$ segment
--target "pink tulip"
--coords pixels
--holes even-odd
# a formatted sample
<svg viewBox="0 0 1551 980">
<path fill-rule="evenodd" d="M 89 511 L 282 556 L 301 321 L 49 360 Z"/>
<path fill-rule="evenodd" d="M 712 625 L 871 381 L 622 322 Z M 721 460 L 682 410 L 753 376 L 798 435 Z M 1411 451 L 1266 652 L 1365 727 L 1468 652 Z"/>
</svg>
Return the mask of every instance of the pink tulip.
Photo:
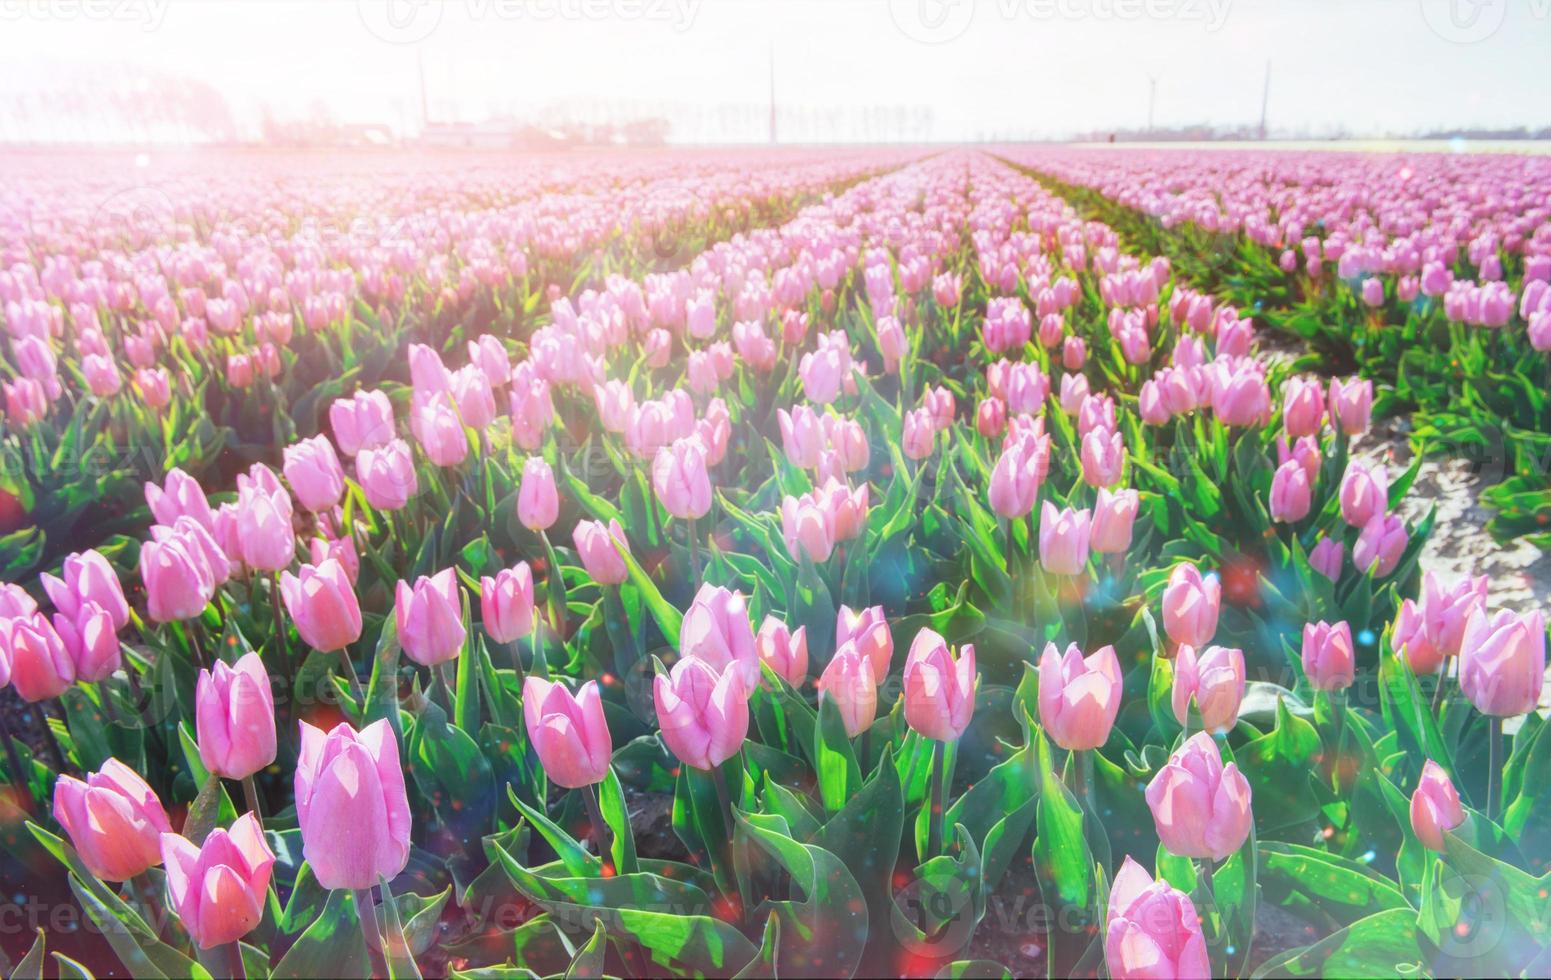
<svg viewBox="0 0 1551 980">
<path fill-rule="evenodd" d="M 530 675 L 525 680 L 522 701 L 528 735 L 549 779 L 557 785 L 572 789 L 596 784 L 607 777 L 612 753 L 612 739 L 606 722 L 596 680 L 584 683 L 575 696 L 562 684 Z"/>
<path fill-rule="evenodd" d="M 784 453 L 793 466 L 806 469 L 816 466 L 825 447 L 826 437 L 819 417 L 809 406 L 798 406 L 790 413 L 783 409 L 777 410 L 777 417 Z"/>
<path fill-rule="evenodd" d="M 658 450 L 652 466 L 653 485 L 659 499 L 672 516 L 682 519 L 697 519 L 709 512 L 711 503 L 711 487 L 704 448 L 699 440 L 694 438 L 682 438 Z"/>
<path fill-rule="evenodd" d="M 1428 637 L 1441 656 L 1452 657 L 1459 654 L 1467 621 L 1477 611 L 1486 609 L 1488 582 L 1486 576 L 1462 579 L 1446 589 L 1435 573 L 1430 570 L 1424 574 L 1419 611 L 1425 623 Z"/>
<path fill-rule="evenodd" d="M 330 408 L 329 415 L 331 429 L 341 452 L 348 456 L 356 456 L 364 449 L 380 448 L 394 441 L 396 433 L 392 406 L 386 394 L 379 390 L 357 391 L 352 397 L 335 399 Z"/>
<path fill-rule="evenodd" d="M 397 741 L 386 719 L 370 724 L 359 732 L 343 721 L 327 732 L 300 721 L 301 744 L 294 782 L 296 814 L 303 841 L 303 856 L 323 889 L 366 889 L 375 885 L 379 878 L 394 879 L 408 862 L 412 821 Z"/>
<path fill-rule="evenodd" d="M 496 419 L 498 412 L 491 382 L 485 372 L 477 365 L 470 363 L 454 373 L 451 397 L 463 425 L 481 432 L 488 428 Z"/>
<path fill-rule="evenodd" d="M 1318 434 L 1323 422 L 1325 410 L 1324 392 L 1318 380 L 1310 378 L 1291 378 L 1283 386 L 1283 425 L 1289 437 L 1314 436 Z"/>
<path fill-rule="evenodd" d="M 839 646 L 816 683 L 822 699 L 830 699 L 836 705 L 848 736 L 853 738 L 871 727 L 876 717 L 877 697 L 877 681 L 872 662 L 852 641 Z"/>
<path fill-rule="evenodd" d="M 932 455 L 937 428 L 936 421 L 929 410 L 923 407 L 908 412 L 904 417 L 901 450 L 908 459 L 919 461 Z"/>
<path fill-rule="evenodd" d="M 148 506 L 158 523 L 171 526 L 181 516 L 189 516 L 208 529 L 213 527 L 213 514 L 204 491 L 195 479 L 179 468 L 169 470 L 163 488 L 149 482 L 145 483 L 145 495 Z"/>
<path fill-rule="evenodd" d="M 1546 666 L 1546 629 L 1543 613 L 1517 614 L 1504 609 L 1490 616 L 1483 608 L 1474 612 L 1467 622 L 1461 642 L 1459 676 L 1462 691 L 1479 712 L 1496 717 L 1515 717 L 1535 710 L 1544 683 Z"/>
<path fill-rule="evenodd" d="M 161 541 L 146 542 L 141 546 L 139 562 L 140 575 L 147 595 L 147 615 L 152 622 L 161 623 L 193 619 L 199 616 L 214 595 L 215 583 L 208 561 L 183 537 L 174 536 Z"/>
<path fill-rule="evenodd" d="M 443 392 L 427 393 L 416 391 L 410 413 L 411 432 L 432 464 L 443 467 L 457 466 L 466 459 L 469 451 L 469 441 L 464 429 L 462 420 L 449 393 Z"/>
<path fill-rule="evenodd" d="M 87 602 L 79 608 L 73 618 L 58 612 L 53 618 L 53 626 L 74 665 L 77 680 L 89 683 L 101 682 L 122 667 L 121 646 L 110 614 L 93 602 Z"/>
<path fill-rule="evenodd" d="M 1343 518 L 1351 527 L 1363 528 L 1376 516 L 1382 515 L 1388 511 L 1388 480 L 1382 464 L 1377 464 L 1370 468 L 1359 463 L 1353 462 L 1349 464 L 1340 489 L 1340 502 Z"/>
<path fill-rule="evenodd" d="M 747 735 L 749 723 L 748 695 L 739 670 L 731 669 L 719 673 L 703 660 L 686 657 L 678 661 L 667 675 L 659 674 L 654 679 L 653 693 L 658 725 L 664 744 L 682 763 L 706 772 L 716 769 L 739 752 Z"/>
<path fill-rule="evenodd" d="M 82 358 L 81 368 L 89 389 L 97 398 L 108 398 L 118 393 L 122 387 L 122 378 L 115 362 L 110 355 L 92 354 Z"/>
<path fill-rule="evenodd" d="M 989 494 L 991 508 L 998 516 L 1009 519 L 1021 518 L 1031 511 L 1048 465 L 1049 438 L 1024 432 L 1017 438 L 1009 437 L 992 473 Z"/>
<path fill-rule="evenodd" d="M 498 643 L 510 644 L 534 631 L 534 587 L 530 568 L 527 562 L 519 562 L 513 568 L 500 570 L 495 577 L 482 576 L 480 594 L 482 622 L 487 633 Z"/>
<path fill-rule="evenodd" d="M 1221 861 L 1238 851 L 1248 837 L 1252 823 L 1250 786 L 1234 762 L 1224 766 L 1213 736 L 1204 730 L 1190 737 L 1174 754 L 1147 786 L 1145 796 L 1154 818 L 1156 832 L 1166 849 L 1176 856 Z"/>
<path fill-rule="evenodd" d="M 274 858 L 255 814 L 245 812 L 228 831 L 218 827 L 198 846 L 180 835 L 165 832 L 160 839 L 161 856 L 165 864 L 168 898 L 188 934 L 202 950 L 239 941 L 262 921 Z"/>
<path fill-rule="evenodd" d="M 1060 575 L 1077 575 L 1083 572 L 1088 556 L 1091 532 L 1091 516 L 1088 511 L 1069 508 L 1059 510 L 1047 499 L 1042 507 L 1039 531 L 1039 552 L 1041 564 L 1048 573 Z"/>
<path fill-rule="evenodd" d="M 704 583 L 680 623 L 679 650 L 682 656 L 703 659 L 719 674 L 731 666 L 741 673 L 745 691 L 753 691 L 758 684 L 760 676 L 758 653 L 745 599 L 742 593 Z"/>
<path fill-rule="evenodd" d="M 1465 814 L 1458 794 L 1447 773 L 1429 758 L 1424 764 L 1418 785 L 1410 800 L 1410 818 L 1413 831 L 1424 847 L 1439 853 L 1445 852 L 1444 833 L 1456 829 L 1465 821 Z"/>
<path fill-rule="evenodd" d="M 1322 622 L 1306 624 L 1304 628 L 1301 655 L 1303 669 L 1313 687 L 1318 690 L 1339 691 L 1350 687 L 1354 680 L 1355 670 L 1355 649 L 1349 624 L 1344 621 L 1332 625 Z"/>
<path fill-rule="evenodd" d="M 1063 375 L 1060 384 L 1058 401 L 1065 413 L 1072 416 L 1076 416 L 1089 395 L 1089 383 L 1083 374 L 1070 373 Z"/>
<path fill-rule="evenodd" d="M 1007 414 L 1005 404 L 1001 399 L 990 397 L 981 400 L 977 406 L 976 417 L 976 429 L 985 439 L 993 439 L 1002 433 L 1006 425 Z"/>
<path fill-rule="evenodd" d="M 11 683 L 17 694 L 25 701 L 33 703 L 59 697 L 76 681 L 76 666 L 63 640 L 42 613 L 35 612 L 29 616 L 0 620 L 0 654 L 8 663 Z"/>
<path fill-rule="evenodd" d="M 212 670 L 201 670 L 196 688 L 196 732 L 200 758 L 210 772 L 225 779 L 242 780 L 269 766 L 276 759 L 277 741 L 274 702 L 270 679 L 258 654 L 250 651 L 232 665 L 218 661 Z"/>
<path fill-rule="evenodd" d="M 84 780 L 61 773 L 55 783 L 52 813 L 69 838 L 86 867 L 93 875 L 106 881 L 126 881 L 161 863 L 160 835 L 171 830 L 165 810 L 153 790 L 136 772 L 119 760 L 110 758 L 98 772 L 88 774 Z"/>
<path fill-rule="evenodd" d="M 1053 643 L 1047 643 L 1040 660 L 1038 707 L 1041 724 L 1047 733 L 1060 747 L 1074 751 L 1098 748 L 1107 741 L 1120 706 L 1122 678 L 1118 659 L 1112 646 L 1105 646 L 1085 658 L 1076 644 L 1070 644 L 1063 654 Z"/>
<path fill-rule="evenodd" d="M 343 649 L 360 639 L 363 625 L 359 603 L 347 571 L 341 561 L 329 557 L 317 566 L 303 564 L 296 576 L 288 571 L 281 573 L 280 586 L 283 601 L 303 641 L 316 650 L 330 652 Z"/>
<path fill-rule="evenodd" d="M 495 388 L 507 383 L 511 373 L 510 356 L 499 338 L 490 334 L 484 334 L 474 340 L 470 340 L 467 345 L 470 363 L 476 365 L 485 375 L 491 387 Z"/>
<path fill-rule="evenodd" d="M 807 494 L 800 498 L 788 496 L 783 499 L 780 510 L 783 539 L 793 560 L 800 562 L 805 556 L 814 563 L 823 563 L 831 557 L 835 543 L 835 531 L 832 513 L 825 507 L 823 502 Z"/>
<path fill-rule="evenodd" d="M 290 566 L 295 556 L 296 544 L 291 499 L 270 471 L 261 464 L 255 464 L 255 471 L 268 475 L 262 480 L 256 480 L 239 489 L 237 519 L 242 562 L 249 567 L 262 572 L 277 572 Z"/>
<path fill-rule="evenodd" d="M 333 446 L 325 437 L 319 435 L 287 447 L 284 452 L 284 473 L 298 499 L 307 510 L 316 513 L 326 512 L 339 504 L 344 490 L 344 475 Z"/>
<path fill-rule="evenodd" d="M 1176 980 L 1207 980 L 1213 975 L 1199 915 L 1189 896 L 1161 880 L 1156 881 L 1128 855 L 1110 888 L 1104 948 L 1108 975 L 1114 980 L 1154 980 L 1167 977 Z"/>
<path fill-rule="evenodd" d="M 1412 671 L 1419 676 L 1438 673 L 1446 663 L 1446 658 L 1436 647 L 1427 632 L 1424 616 L 1415 602 L 1409 598 L 1402 601 L 1396 616 L 1391 633 L 1391 648 L 1397 655 L 1404 655 Z"/>
<path fill-rule="evenodd" d="M 851 642 L 871 662 L 875 678 L 880 682 L 889 675 L 893 649 L 893 643 L 883 606 L 871 606 L 858 611 L 842 604 L 837 614 L 835 641 L 836 648 Z"/>
<path fill-rule="evenodd" d="M 1098 426 L 1088 432 L 1082 439 L 1080 457 L 1083 480 L 1093 487 L 1109 487 L 1117 483 L 1120 479 L 1125 456 L 1124 444 L 1120 434 Z"/>
<path fill-rule="evenodd" d="M 423 344 L 410 344 L 408 354 L 412 384 L 417 393 L 433 394 L 451 391 L 451 374 L 437 351 Z"/>
<path fill-rule="evenodd" d="M 966 729 L 973 713 L 978 678 L 973 645 L 965 644 L 956 659 L 943 637 L 929 629 L 922 629 L 915 638 L 907 655 L 903 675 L 904 712 L 907 724 L 925 738 L 946 742 L 956 741 Z"/>
<path fill-rule="evenodd" d="M 1340 540 L 1332 538 L 1321 538 L 1308 555 L 1311 566 L 1318 572 L 1333 582 L 1338 581 L 1344 565 L 1345 553 L 1344 545 Z"/>
<path fill-rule="evenodd" d="M 143 369 L 136 372 L 135 383 L 145 404 L 153 410 L 159 410 L 166 407 L 171 402 L 171 380 L 165 369 Z"/>
<path fill-rule="evenodd" d="M 808 655 L 805 626 L 793 631 L 783 622 L 772 616 L 767 616 L 755 637 L 757 654 L 762 663 L 769 666 L 779 676 L 794 687 L 800 687 L 806 679 L 808 667 Z"/>
<path fill-rule="evenodd" d="M 601 425 L 607 431 L 621 434 L 625 431 L 634 403 L 633 393 L 626 382 L 619 380 L 611 380 L 594 388 L 594 399 Z"/>
<path fill-rule="evenodd" d="M 400 645 L 413 661 L 424 666 L 432 666 L 457 658 L 467 637 L 462 618 L 462 600 L 455 569 L 447 568 L 431 576 L 420 576 L 413 586 L 402 580 L 397 583 L 395 594 L 395 617 Z"/>
<path fill-rule="evenodd" d="M 557 521 L 559 504 L 554 474 L 547 461 L 540 457 L 534 456 L 528 458 L 525 463 L 517 503 L 519 519 L 529 529 L 537 532 L 546 530 Z"/>
<path fill-rule="evenodd" d="M 1183 562 L 1173 570 L 1163 594 L 1163 616 L 1166 634 L 1176 643 L 1199 648 L 1209 645 L 1216 632 L 1221 600 L 1221 584 L 1215 573 L 1204 577 L 1195 565 Z"/>
<path fill-rule="evenodd" d="M 347 534 L 339 538 L 317 537 L 310 539 L 308 543 L 308 552 L 312 565 L 320 565 L 331 557 L 340 563 L 352 585 L 356 584 L 359 576 L 360 562 L 353 538 Z"/>
<path fill-rule="evenodd" d="M 583 521 L 578 523 L 573 532 L 574 544 L 584 567 L 595 582 L 601 585 L 618 585 L 628 578 L 629 572 L 623 557 L 631 552 L 624 532 L 617 520 L 611 520 L 607 526 L 601 521 Z"/>
<path fill-rule="evenodd" d="M 419 490 L 412 454 L 407 443 L 400 439 L 392 439 L 380 448 L 368 447 L 362 448 L 356 459 L 357 476 L 368 502 L 373 508 L 390 511 L 401 509 Z"/>
<path fill-rule="evenodd" d="M 1176 718 L 1182 725 L 1186 725 L 1191 698 L 1195 700 L 1205 729 L 1212 732 L 1225 732 L 1235 726 L 1246 687 L 1246 673 L 1243 653 L 1240 649 L 1215 646 L 1209 647 L 1198 655 L 1193 647 L 1182 645 L 1175 656 L 1171 704 Z"/>
<path fill-rule="evenodd" d="M 1101 488 L 1098 493 L 1093 513 L 1090 536 L 1090 547 L 1095 553 L 1108 554 L 1122 554 L 1131 547 L 1134 523 L 1139 507 L 1139 494 L 1133 489 L 1124 489 L 1114 492 Z"/>
<path fill-rule="evenodd" d="M 38 604 L 22 587 L 14 583 L 0 582 L 0 618 L 29 617 L 38 611 Z"/>
<path fill-rule="evenodd" d="M 1338 379 L 1332 379 L 1329 385 L 1329 412 L 1332 423 L 1348 436 L 1360 435 L 1367 430 L 1370 421 L 1373 399 L 1372 381 L 1352 379 L 1344 382 Z"/>
<path fill-rule="evenodd" d="M 73 620 L 82 606 L 88 603 L 95 603 L 109 614 L 115 630 L 123 628 L 129 621 L 129 609 L 117 573 L 104 557 L 94 549 L 70 554 L 64 560 L 61 571 L 64 579 L 45 573 L 39 576 L 43 587 L 58 611 Z"/>
<path fill-rule="evenodd" d="M 1270 492 L 1269 511 L 1273 522 L 1295 523 L 1304 519 L 1309 513 L 1312 503 L 1312 493 L 1307 472 L 1296 460 L 1288 460 L 1275 471 Z"/>
<path fill-rule="evenodd" d="M 1376 578 L 1383 578 L 1394 572 L 1408 544 L 1408 535 L 1404 524 L 1399 517 L 1392 515 L 1375 515 L 1362 530 L 1353 549 L 1353 560 L 1355 565 L 1365 572 L 1371 571 Z"/>
</svg>

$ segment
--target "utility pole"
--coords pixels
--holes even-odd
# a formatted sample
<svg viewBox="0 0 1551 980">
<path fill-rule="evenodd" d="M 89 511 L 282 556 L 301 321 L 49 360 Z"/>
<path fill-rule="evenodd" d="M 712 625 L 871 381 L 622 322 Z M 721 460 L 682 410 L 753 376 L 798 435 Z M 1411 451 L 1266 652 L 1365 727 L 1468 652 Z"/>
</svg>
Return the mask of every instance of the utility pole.
<svg viewBox="0 0 1551 980">
<path fill-rule="evenodd" d="M 1147 134 L 1150 138 L 1154 129 L 1154 113 L 1156 97 L 1157 75 L 1148 74 L 1149 88 L 1147 123 Z"/>
<path fill-rule="evenodd" d="M 1259 131 L 1259 136 L 1262 141 L 1267 140 L 1267 122 L 1269 95 L 1271 76 L 1271 62 L 1268 58 L 1266 63 Z"/>
<path fill-rule="evenodd" d="M 775 89 L 775 62 L 774 43 L 772 39 L 769 49 L 769 95 L 770 107 L 769 130 L 769 142 L 773 145 L 778 143 L 777 115 L 777 107 Z"/>
<path fill-rule="evenodd" d="M 421 114 L 422 134 L 428 129 L 430 124 L 428 92 L 423 53 L 423 49 L 417 47 L 417 61 L 419 80 L 420 110 Z"/>
</svg>

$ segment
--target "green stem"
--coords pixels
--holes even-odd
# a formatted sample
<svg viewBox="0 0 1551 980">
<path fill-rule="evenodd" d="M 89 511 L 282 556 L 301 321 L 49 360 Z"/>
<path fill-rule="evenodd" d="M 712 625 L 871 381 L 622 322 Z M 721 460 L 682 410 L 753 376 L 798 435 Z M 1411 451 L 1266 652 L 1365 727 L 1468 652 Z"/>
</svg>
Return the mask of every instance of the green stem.
<svg viewBox="0 0 1551 980">
<path fill-rule="evenodd" d="M 246 980 L 247 976 L 239 941 L 234 941 L 224 946 L 226 955 L 233 980 Z"/>
<path fill-rule="evenodd" d="M 1496 820 L 1500 806 L 1503 752 L 1504 748 L 1502 718 L 1493 715 L 1489 720 L 1489 761 L 1486 808 L 1486 815 L 1489 820 Z"/>
<path fill-rule="evenodd" d="M 944 743 L 934 740 L 930 773 L 931 786 L 927 859 L 941 854 L 943 837 L 943 765 Z"/>
<path fill-rule="evenodd" d="M 701 566 L 698 546 L 697 521 L 691 516 L 688 520 L 688 539 L 692 576 L 692 586 L 698 589 L 701 579 Z"/>
<path fill-rule="evenodd" d="M 262 826 L 263 816 L 254 776 L 250 774 L 241 780 L 248 810 Z"/>
<path fill-rule="evenodd" d="M 373 976 L 388 976 L 387 957 L 379 924 L 376 916 L 375 905 L 370 888 L 353 890 L 359 920 L 371 963 Z"/>
<path fill-rule="evenodd" d="M 601 813 L 595 784 L 589 784 L 581 790 L 588 814 L 590 825 L 589 835 L 592 840 L 595 850 L 607 873 L 612 866 L 612 856 L 607 847 L 607 825 Z"/>
<path fill-rule="evenodd" d="M 349 652 L 348 647 L 342 647 L 337 651 L 342 669 L 348 682 L 352 698 L 358 703 L 364 703 L 364 694 L 362 686 Z"/>
<path fill-rule="evenodd" d="M 734 826 L 733 821 L 731 795 L 726 779 L 721 767 L 717 766 L 711 770 L 712 779 L 716 789 L 725 831 L 729 840 L 732 836 Z"/>
</svg>

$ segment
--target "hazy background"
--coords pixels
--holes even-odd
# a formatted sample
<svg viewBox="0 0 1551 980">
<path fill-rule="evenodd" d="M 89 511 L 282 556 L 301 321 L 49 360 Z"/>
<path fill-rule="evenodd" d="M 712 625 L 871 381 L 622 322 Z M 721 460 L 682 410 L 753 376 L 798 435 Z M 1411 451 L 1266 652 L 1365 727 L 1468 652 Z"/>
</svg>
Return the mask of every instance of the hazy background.
<svg viewBox="0 0 1551 980">
<path fill-rule="evenodd" d="M 1154 135 L 1204 124 L 1212 134 L 1258 136 L 1263 107 L 1270 137 L 1390 136 L 1551 128 L 1551 0 L 563 0 L 0 0 L 0 141 L 219 142 L 249 140 L 364 143 L 418 140 L 497 145 L 503 141 L 764 142 L 770 139 L 773 88 L 776 137 L 784 142 L 972 140 L 1082 137 L 1148 130 L 1150 100 Z"/>
</svg>

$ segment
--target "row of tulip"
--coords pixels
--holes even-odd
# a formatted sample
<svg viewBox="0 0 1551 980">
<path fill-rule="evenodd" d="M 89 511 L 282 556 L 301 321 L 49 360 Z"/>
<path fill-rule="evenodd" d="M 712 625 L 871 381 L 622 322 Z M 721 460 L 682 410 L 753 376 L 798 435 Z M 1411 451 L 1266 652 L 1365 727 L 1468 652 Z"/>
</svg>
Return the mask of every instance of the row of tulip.
<svg viewBox="0 0 1551 980">
<path fill-rule="evenodd" d="M 1545 201 L 1551 170 L 1539 157 L 1325 154 L 1160 153 L 1095 156 L 1059 153 L 1020 157 L 1165 253 L 1183 259 L 1190 279 L 1255 304 L 1268 324 L 1309 339 L 1320 363 L 1351 365 L 1380 385 L 1382 414 L 1414 413 L 1414 439 L 1421 450 L 1466 457 L 1496 483 L 1482 498 L 1498 511 L 1489 528 L 1502 539 L 1523 535 L 1545 546 L 1544 524 L 1551 510 L 1546 461 L 1551 444 L 1543 393 L 1551 377 L 1551 216 Z"/>
<path fill-rule="evenodd" d="M 1029 936 L 1051 975 L 1198 976 L 1248 973 L 1523 972 L 1545 959 L 1547 921 L 1535 913 L 1551 829 L 1536 765 L 1551 741 L 1534 709 L 1544 672 L 1544 622 L 1489 606 L 1486 581 L 1447 586 L 1416 568 L 1430 521 L 1410 528 L 1394 512 L 1413 480 L 1347 460 L 1374 409 L 1368 381 L 1301 378 L 1254 355 L 1254 324 L 1014 169 L 969 153 L 938 156 L 854 185 L 777 228 L 713 246 L 691 263 L 691 280 L 617 280 L 551 304 L 549 322 L 401 350 L 407 392 L 361 387 L 327 405 L 327 432 L 283 446 L 281 473 L 256 462 L 223 494 L 177 468 L 145 489 L 154 524 L 131 571 L 87 551 L 41 582 L 53 619 L 19 586 L 5 587 L 0 659 L 17 694 L 60 716 L 42 735 L 49 762 L 9 744 L 16 805 L 51 798 L 54 827 L 34 811 L 30 838 L 69 869 L 71 888 L 131 971 L 146 975 L 382 975 L 971 973 L 990 909 L 1027 881 L 1045 914 Z M 648 857 L 630 822 L 638 794 L 671 795 L 675 847 Z M 1269 904 L 1299 916 L 1311 942 L 1267 949 L 1256 909 Z M 1488 922 L 1469 901 L 1494 897 L 1506 914 Z M 188 803 L 177 834 L 166 800 Z"/>
</svg>

